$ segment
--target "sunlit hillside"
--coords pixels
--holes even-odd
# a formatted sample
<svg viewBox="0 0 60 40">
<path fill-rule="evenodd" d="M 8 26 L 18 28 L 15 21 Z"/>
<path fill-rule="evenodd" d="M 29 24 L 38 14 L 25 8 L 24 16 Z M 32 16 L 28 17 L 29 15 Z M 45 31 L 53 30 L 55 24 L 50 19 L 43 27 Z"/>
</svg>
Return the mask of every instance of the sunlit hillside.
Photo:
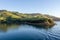
<svg viewBox="0 0 60 40">
<path fill-rule="evenodd" d="M 17 12 L 15 12 L 4 10 L 0 10 L 0 22 L 3 23 L 46 23 L 43 25 L 47 25 L 45 24 L 49 25 L 53 23 L 54 23 L 52 15 L 51 17 L 44 15 L 40 13 L 39 15 L 39 13 L 31 14 L 26 14 L 25 12 L 25 14 Z"/>
</svg>

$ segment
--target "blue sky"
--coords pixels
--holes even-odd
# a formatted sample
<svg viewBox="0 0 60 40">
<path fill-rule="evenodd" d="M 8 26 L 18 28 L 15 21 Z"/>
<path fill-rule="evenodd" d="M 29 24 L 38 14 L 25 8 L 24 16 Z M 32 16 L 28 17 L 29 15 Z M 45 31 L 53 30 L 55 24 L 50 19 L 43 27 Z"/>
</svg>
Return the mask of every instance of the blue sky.
<svg viewBox="0 0 60 40">
<path fill-rule="evenodd" d="M 60 17 L 60 0 L 0 0 L 0 10 L 4 9 L 12 11 L 16 11 L 24 13 L 39 13 L 52 15 L 59 17 Z"/>
</svg>

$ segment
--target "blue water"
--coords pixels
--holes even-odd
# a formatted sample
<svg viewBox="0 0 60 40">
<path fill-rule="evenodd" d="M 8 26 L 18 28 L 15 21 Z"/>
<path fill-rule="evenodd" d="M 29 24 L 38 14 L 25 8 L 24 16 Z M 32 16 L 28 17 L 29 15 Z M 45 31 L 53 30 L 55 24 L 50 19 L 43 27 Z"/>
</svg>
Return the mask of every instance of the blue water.
<svg viewBox="0 0 60 40">
<path fill-rule="evenodd" d="M 7 25 L 3 24 L 5 25 L 0 25 L 0 40 L 60 40 L 60 22 L 54 22 L 58 25 L 56 25 L 50 28 L 38 28 L 38 26 L 34 26 L 25 24 L 18 25 L 14 24 L 16 25 Z"/>
</svg>

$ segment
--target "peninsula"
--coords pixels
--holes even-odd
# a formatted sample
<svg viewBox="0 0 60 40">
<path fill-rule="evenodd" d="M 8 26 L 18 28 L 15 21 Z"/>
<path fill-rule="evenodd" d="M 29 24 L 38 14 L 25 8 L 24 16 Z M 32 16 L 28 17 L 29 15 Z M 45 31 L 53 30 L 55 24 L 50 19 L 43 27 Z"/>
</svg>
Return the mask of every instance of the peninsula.
<svg viewBox="0 0 60 40">
<path fill-rule="evenodd" d="M 24 23 L 34 25 L 46 26 L 50 26 L 54 25 L 54 21 L 52 17 L 49 17 L 45 15 L 38 13 L 34 13 L 30 14 L 29 12 L 29 14 L 25 13 L 21 13 L 12 11 L 2 10 L 0 10 L 0 23 L 3 23 L 1 24 L 6 23 L 8 24 L 13 23 L 18 23 L 16 24 L 20 23 Z"/>
</svg>

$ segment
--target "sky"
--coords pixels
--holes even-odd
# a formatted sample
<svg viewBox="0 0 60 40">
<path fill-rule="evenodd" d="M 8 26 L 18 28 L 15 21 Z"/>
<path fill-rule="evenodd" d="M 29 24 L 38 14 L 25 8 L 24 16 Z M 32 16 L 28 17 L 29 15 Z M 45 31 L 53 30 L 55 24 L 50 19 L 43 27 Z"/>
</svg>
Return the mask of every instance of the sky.
<svg viewBox="0 0 60 40">
<path fill-rule="evenodd" d="M 60 17 L 60 0 L 0 0 L 0 10 L 7 10 L 12 11 L 16 11 L 24 13 L 38 13 L 47 14 L 55 16 Z"/>
</svg>

